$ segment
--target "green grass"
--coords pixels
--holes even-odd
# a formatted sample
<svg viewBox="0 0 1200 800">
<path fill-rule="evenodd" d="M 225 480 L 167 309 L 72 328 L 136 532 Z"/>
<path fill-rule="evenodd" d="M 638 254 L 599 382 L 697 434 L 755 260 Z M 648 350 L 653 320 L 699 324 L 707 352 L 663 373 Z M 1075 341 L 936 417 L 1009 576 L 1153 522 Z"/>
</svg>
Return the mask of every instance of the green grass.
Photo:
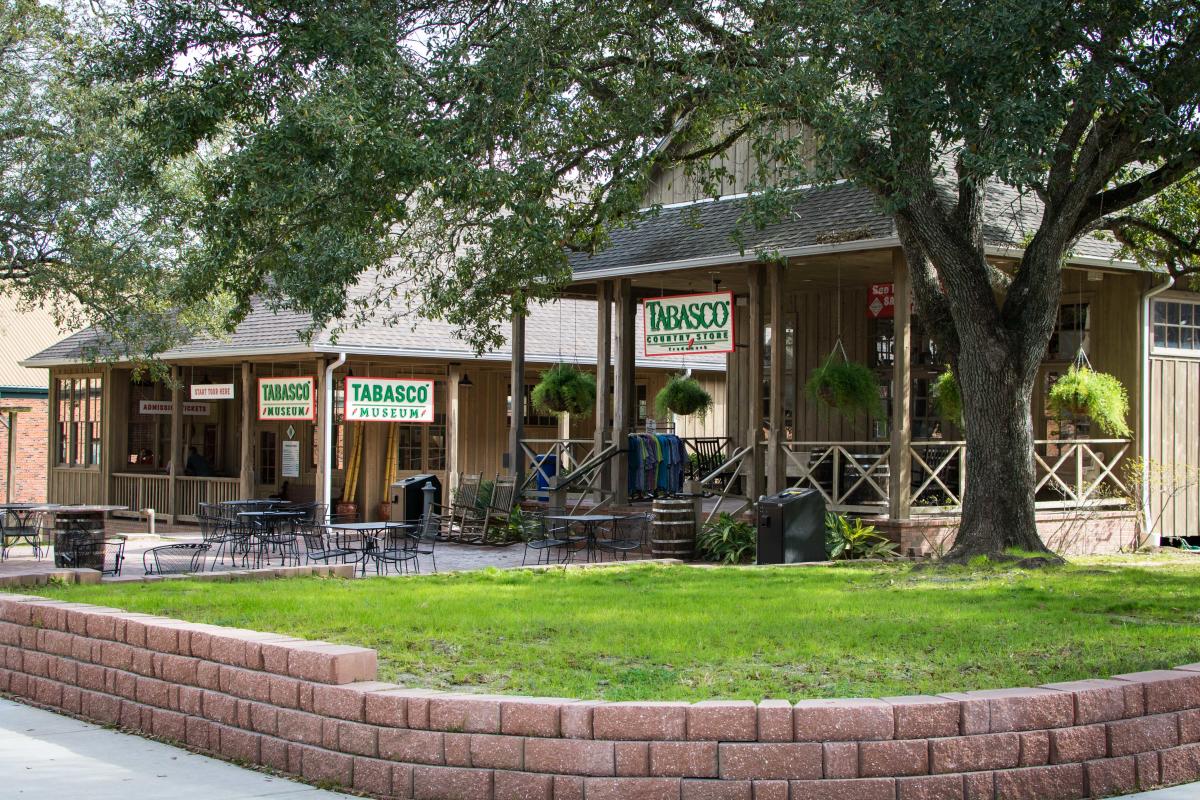
<svg viewBox="0 0 1200 800">
<path fill-rule="evenodd" d="M 646 565 L 600 570 L 487 572 L 402 579 L 353 580 L 303 579 L 237 583 L 175 582 L 44 588 L 42 594 L 174 617 L 375 647 L 380 651 L 381 679 L 420 687 L 618 700 L 858 696 L 923 693 L 1028 685 L 1200 662 L 1200 559 L 1090 559 L 1064 567 L 1025 572 L 998 568 L 919 570 L 903 565 L 707 570 Z"/>
</svg>

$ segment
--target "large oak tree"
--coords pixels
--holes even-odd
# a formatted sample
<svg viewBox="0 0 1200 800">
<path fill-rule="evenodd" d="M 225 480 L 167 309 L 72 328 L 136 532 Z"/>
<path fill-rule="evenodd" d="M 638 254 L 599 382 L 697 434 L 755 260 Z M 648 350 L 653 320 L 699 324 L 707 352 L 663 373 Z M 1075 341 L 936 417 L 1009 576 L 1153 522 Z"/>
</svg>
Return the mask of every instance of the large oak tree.
<svg viewBox="0 0 1200 800">
<path fill-rule="evenodd" d="M 922 318 L 953 366 L 964 396 L 969 481 L 954 556 L 1043 547 L 1034 525 L 1031 392 L 1058 309 L 1062 262 L 1080 236 L 1114 227 L 1130 242 L 1146 232 L 1146 204 L 1200 165 L 1200 17 L 1192 0 L 616 0 L 309 2 L 298 0 L 137 0 L 122 14 L 96 53 L 91 75 L 136 97 L 135 127 L 143 144 L 135 173 L 157 175 L 190 158 L 196 163 L 196 247 L 186 260 L 191 292 L 222 290 L 241 300 L 269 286 L 287 303 L 316 312 L 318 322 L 355 314 L 343 291 L 369 266 L 392 276 L 358 306 L 360 312 L 405 293 L 431 315 L 448 317 L 479 347 L 493 343 L 512 305 L 547 296 L 569 276 L 566 252 L 604 247 L 607 230 L 630 219 L 655 172 L 684 162 L 707 187 L 721 177 L 711 158 L 742 137 L 773 167 L 758 174 L 747 224 L 760 224 L 787 211 L 789 185 L 845 178 L 871 191 L 897 224 Z M 1042 209 L 1015 268 L 1001 273 L 985 257 L 983 222 L 990 185 L 1015 185 Z"/>
</svg>

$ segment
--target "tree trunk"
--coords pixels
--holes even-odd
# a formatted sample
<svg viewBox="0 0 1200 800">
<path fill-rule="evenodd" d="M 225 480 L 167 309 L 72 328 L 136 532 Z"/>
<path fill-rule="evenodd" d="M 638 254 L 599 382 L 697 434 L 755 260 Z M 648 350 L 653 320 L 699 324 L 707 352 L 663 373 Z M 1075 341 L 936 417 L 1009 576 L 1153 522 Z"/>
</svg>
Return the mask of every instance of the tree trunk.
<svg viewBox="0 0 1200 800">
<path fill-rule="evenodd" d="M 1031 399 L 1040 357 L 1027 353 L 1017 353 L 998 336 L 984 342 L 972 341 L 976 336 L 964 337 L 955 371 L 963 398 L 966 433 L 966 484 L 959 532 L 947 559 L 961 562 L 978 555 L 996 556 L 1011 548 L 1034 553 L 1049 553 L 1036 528 L 1035 507 L 1034 433 L 1031 412 Z M 1035 349 L 1024 343 L 1017 348 Z"/>
</svg>

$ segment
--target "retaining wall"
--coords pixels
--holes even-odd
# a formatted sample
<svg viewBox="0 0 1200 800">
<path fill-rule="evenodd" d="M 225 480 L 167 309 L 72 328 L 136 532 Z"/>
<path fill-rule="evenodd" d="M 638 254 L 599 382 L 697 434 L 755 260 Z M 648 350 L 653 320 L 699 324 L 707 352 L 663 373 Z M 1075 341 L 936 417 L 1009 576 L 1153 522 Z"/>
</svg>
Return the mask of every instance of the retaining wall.
<svg viewBox="0 0 1200 800">
<path fill-rule="evenodd" d="M 381 796 L 430 800 L 754 800 L 1049 800 L 1104 796 L 1200 778 L 1200 665 L 1033 688 L 877 699 L 677 703 L 621 703 L 440 693 L 376 682 L 376 651 L 18 595 L 0 595 L 0 690 L 74 715 L 179 742 L 231 759 Z"/>
</svg>

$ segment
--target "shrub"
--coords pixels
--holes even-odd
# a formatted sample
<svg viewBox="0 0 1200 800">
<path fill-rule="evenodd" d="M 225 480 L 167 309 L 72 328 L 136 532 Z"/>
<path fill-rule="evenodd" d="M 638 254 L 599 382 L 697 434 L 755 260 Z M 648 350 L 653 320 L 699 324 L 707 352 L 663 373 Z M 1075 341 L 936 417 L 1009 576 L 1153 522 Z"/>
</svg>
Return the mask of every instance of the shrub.
<svg viewBox="0 0 1200 800">
<path fill-rule="evenodd" d="M 1067 373 L 1058 379 L 1050 390 L 1048 405 L 1054 412 L 1085 415 L 1092 419 L 1103 432 L 1111 436 L 1125 437 L 1132 434 L 1126 420 L 1129 408 L 1128 397 L 1125 389 L 1118 379 L 1111 375 L 1095 371 L 1085 366 L 1072 366 Z"/>
<path fill-rule="evenodd" d="M 697 414 L 702 420 L 714 403 L 712 396 L 695 379 L 681 375 L 673 375 L 655 397 L 655 411 L 661 417 L 666 417 L 671 414 L 686 416 Z"/>
<path fill-rule="evenodd" d="M 754 527 L 748 522 L 737 520 L 727 513 L 722 512 L 717 518 L 705 525 L 697 539 L 697 553 L 705 560 L 725 564 L 734 564 L 754 561 L 756 554 L 757 539 Z"/>
<path fill-rule="evenodd" d="M 896 556 L 896 545 L 884 536 L 877 533 L 874 526 L 865 524 L 861 518 L 851 518 L 831 512 L 826 514 L 826 552 L 831 560 L 853 560 L 867 558 L 889 558 Z"/>
<path fill-rule="evenodd" d="M 568 413 L 574 415 L 586 415 L 594 409 L 596 389 L 595 377 L 590 374 L 582 372 L 572 365 L 559 364 L 542 373 L 539 383 L 532 389 L 532 401 L 535 408 L 546 413 L 557 414 Z"/>
<path fill-rule="evenodd" d="M 832 357 L 812 372 L 806 385 L 806 390 L 810 397 L 823 402 L 850 418 L 861 412 L 871 417 L 884 417 L 884 409 L 876 376 L 871 369 L 860 363 L 848 361 L 835 361 Z"/>
<path fill-rule="evenodd" d="M 930 387 L 930 391 L 939 415 L 945 420 L 954 424 L 960 428 L 964 428 L 963 419 L 963 405 L 960 387 L 955 376 L 951 370 L 948 368 L 935 378 Z"/>
</svg>

